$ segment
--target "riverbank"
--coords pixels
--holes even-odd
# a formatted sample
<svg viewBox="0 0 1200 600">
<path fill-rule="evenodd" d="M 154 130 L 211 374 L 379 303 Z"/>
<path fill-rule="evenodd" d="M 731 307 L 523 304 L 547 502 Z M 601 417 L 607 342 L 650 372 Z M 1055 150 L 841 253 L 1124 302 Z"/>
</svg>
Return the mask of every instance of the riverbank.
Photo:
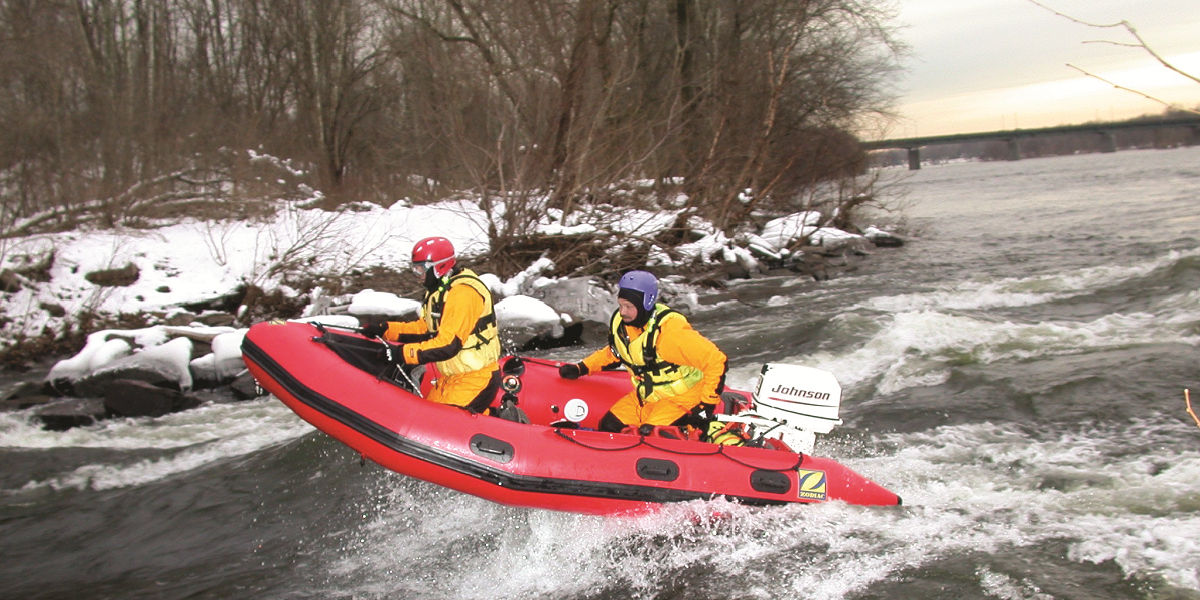
<svg viewBox="0 0 1200 600">
<path fill-rule="evenodd" d="M 50 232 L 5 240 L 0 262 L 0 361 L 8 370 L 26 368 L 44 355 L 71 352 L 94 330 L 189 325 L 244 327 L 262 318 L 290 318 L 349 303 L 353 293 L 370 289 L 412 297 L 420 295 L 420 282 L 408 272 L 408 255 L 414 241 L 435 234 L 452 240 L 465 263 L 483 274 L 510 271 L 507 277 L 492 274 L 488 281 L 499 298 L 530 293 L 564 276 L 592 276 L 603 286 L 629 267 L 650 268 L 666 280 L 668 293 L 688 294 L 691 286 L 721 286 L 727 281 L 777 271 L 824 280 L 847 268 L 877 245 L 897 245 L 899 238 L 871 226 L 862 236 L 823 225 L 831 219 L 814 210 L 782 215 L 730 238 L 694 217 L 682 243 L 655 243 L 654 238 L 678 219 L 677 211 L 647 211 L 595 206 L 565 220 L 551 209 L 539 223 L 533 239 L 542 239 L 546 247 L 570 248 L 558 256 L 588 256 L 586 263 L 575 257 L 558 264 L 544 256 L 507 251 L 503 257 L 492 251 L 485 226 L 490 217 L 471 201 L 452 200 L 428 205 L 399 202 L 388 208 L 362 204 L 335 213 L 306 207 L 306 202 L 280 202 L 274 214 L 248 221 L 185 219 L 157 222 L 138 229 L 120 228 Z M 523 261 L 521 271 L 511 275 L 513 258 Z"/>
<path fill-rule="evenodd" d="M 273 218 L 254 222 L 181 220 L 146 229 L 107 229 L 40 234 L 14 240 L 5 255 L 0 302 L 7 316 L 0 321 L 0 361 L 8 373 L 33 369 L 48 357 L 60 357 L 41 379 L 0 387 L 0 410 L 31 410 L 45 428 L 64 430 L 116 417 L 153 417 L 193 408 L 206 402 L 243 400 L 255 397 L 254 382 L 244 376 L 240 355 L 240 338 L 252 322 L 336 315 L 341 325 L 356 326 L 359 318 L 414 318 L 422 288 L 406 260 L 413 240 L 429 235 L 447 236 L 461 252 L 460 262 L 478 271 L 494 295 L 505 351 L 516 353 L 568 345 L 603 345 L 614 300 L 613 280 L 626 266 L 649 268 L 661 277 L 664 300 L 682 309 L 694 308 L 700 293 L 742 279 L 779 274 L 822 281 L 852 268 L 879 246 L 900 246 L 900 238 L 875 228 L 856 234 L 821 225 L 830 219 L 814 210 L 780 216 L 732 239 L 698 221 L 687 237 L 695 241 L 667 246 L 643 242 L 677 216 L 672 213 L 629 213 L 600 230 L 591 225 L 564 225 L 561 219 L 547 218 L 534 238 L 546 247 L 541 256 L 511 252 L 501 259 L 491 252 L 472 204 L 458 200 L 426 206 L 358 207 L 351 211 L 329 212 L 283 203 Z M 493 272 L 523 255 L 530 265 L 504 278 Z M 564 259 L 558 263 L 544 255 L 557 248 Z M 643 245 L 609 243 L 614 239 L 642 240 Z M 579 248 L 590 249 L 582 261 Z"/>
</svg>

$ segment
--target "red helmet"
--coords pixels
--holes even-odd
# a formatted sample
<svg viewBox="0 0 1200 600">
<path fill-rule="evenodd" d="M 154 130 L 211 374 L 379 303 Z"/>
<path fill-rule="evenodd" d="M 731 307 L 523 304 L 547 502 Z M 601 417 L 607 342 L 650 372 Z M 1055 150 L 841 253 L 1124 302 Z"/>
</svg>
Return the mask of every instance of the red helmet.
<svg viewBox="0 0 1200 600">
<path fill-rule="evenodd" d="M 455 251 L 451 242 L 446 237 L 428 237 L 417 242 L 414 246 L 412 252 L 412 262 L 414 270 L 421 274 L 428 269 L 433 269 L 434 274 L 438 277 L 442 277 L 450 273 L 455 264 Z"/>
</svg>

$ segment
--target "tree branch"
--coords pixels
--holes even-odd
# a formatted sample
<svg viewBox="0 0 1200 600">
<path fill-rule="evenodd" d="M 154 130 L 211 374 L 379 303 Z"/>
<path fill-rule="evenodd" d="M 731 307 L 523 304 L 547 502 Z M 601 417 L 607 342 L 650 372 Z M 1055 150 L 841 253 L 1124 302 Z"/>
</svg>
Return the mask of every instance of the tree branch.
<svg viewBox="0 0 1200 600">
<path fill-rule="evenodd" d="M 1116 89 L 1136 94 L 1174 110 L 1200 115 L 1200 111 L 1194 109 L 1190 109 L 1176 104 L 1171 103 L 1141 91 L 1130 88 L 1120 85 L 1072 64 L 1067 63 L 1067 66 L 1078 71 L 1084 75 L 1098 80 L 1110 85 Z"/>
<path fill-rule="evenodd" d="M 1200 78 L 1180 69 L 1164 58 L 1145 41 L 1130 22 L 1126 20 L 1106 24 L 1089 22 L 1061 12 L 1046 5 L 1036 0 L 1027 0 L 1033 4 L 1058 16 L 1078 24 L 1093 28 L 1103 29 L 1112 28 L 1123 28 L 1135 39 L 1137 43 L 1120 42 L 1105 40 L 1092 40 L 1084 43 L 1103 43 L 1126 47 L 1139 48 L 1147 53 L 1164 67 L 1193 81 L 1200 83 Z M 1113 85 L 1119 89 L 1140 94 L 1152 100 L 1171 106 L 1170 104 L 1128 88 Z M 1087 72 L 1083 71 L 1085 75 L 1097 77 Z M 1071 65 L 1067 65 L 1078 70 L 1083 70 Z"/>
</svg>

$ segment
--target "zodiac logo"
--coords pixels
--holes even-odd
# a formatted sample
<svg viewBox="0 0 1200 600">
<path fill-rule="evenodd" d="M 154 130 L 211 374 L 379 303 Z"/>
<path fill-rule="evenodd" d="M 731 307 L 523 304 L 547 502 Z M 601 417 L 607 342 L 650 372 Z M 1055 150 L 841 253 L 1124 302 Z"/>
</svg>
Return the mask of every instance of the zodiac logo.
<svg viewBox="0 0 1200 600">
<path fill-rule="evenodd" d="M 827 496 L 827 480 L 825 471 L 819 470 L 797 469 L 798 497 L 803 499 L 818 500 L 825 500 Z"/>
</svg>

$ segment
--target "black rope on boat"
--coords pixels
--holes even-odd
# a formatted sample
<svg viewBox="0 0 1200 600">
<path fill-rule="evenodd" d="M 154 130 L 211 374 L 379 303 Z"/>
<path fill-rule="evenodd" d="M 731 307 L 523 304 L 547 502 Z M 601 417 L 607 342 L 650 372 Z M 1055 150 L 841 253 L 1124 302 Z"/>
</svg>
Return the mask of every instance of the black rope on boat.
<svg viewBox="0 0 1200 600">
<path fill-rule="evenodd" d="M 722 454 L 723 446 L 718 445 L 714 451 L 708 452 L 686 452 L 678 450 L 669 449 L 654 445 L 649 442 L 647 437 L 641 437 L 643 443 L 651 448 L 672 454 L 687 456 L 709 456 L 717 454 Z"/>
<path fill-rule="evenodd" d="M 717 452 L 727 459 L 735 463 L 752 469 L 765 471 L 786 472 L 792 471 L 797 469 L 801 466 L 803 459 L 803 454 L 796 453 L 796 460 L 794 464 L 790 466 L 781 468 L 771 468 L 755 466 L 745 461 L 729 455 L 724 451 L 727 446 L 722 445 Z"/>
<path fill-rule="evenodd" d="M 637 442 L 630 446 L 619 448 L 610 448 L 598 447 L 586 444 L 565 434 L 562 428 L 556 427 L 554 429 L 555 434 L 564 439 L 588 449 L 600 451 L 621 451 L 630 450 L 639 447 L 645 443 L 645 438 L 639 437 Z M 571 431 L 577 431 L 573 429 Z"/>
<path fill-rule="evenodd" d="M 555 434 L 571 442 L 591 450 L 610 452 L 631 450 L 643 445 L 665 453 L 683 456 L 706 456 L 719 455 L 735 463 L 748 468 L 757 470 L 779 472 L 789 472 L 797 469 L 802 465 L 803 457 L 802 453 L 795 453 L 796 457 L 795 463 L 786 467 L 776 468 L 760 467 L 726 453 L 726 445 L 715 445 L 716 449 L 711 452 L 688 452 L 660 447 L 648 442 L 646 437 L 638 436 L 638 442 L 626 447 L 616 448 L 607 448 L 590 445 L 567 435 L 562 428 L 554 428 L 554 429 Z"/>
</svg>

